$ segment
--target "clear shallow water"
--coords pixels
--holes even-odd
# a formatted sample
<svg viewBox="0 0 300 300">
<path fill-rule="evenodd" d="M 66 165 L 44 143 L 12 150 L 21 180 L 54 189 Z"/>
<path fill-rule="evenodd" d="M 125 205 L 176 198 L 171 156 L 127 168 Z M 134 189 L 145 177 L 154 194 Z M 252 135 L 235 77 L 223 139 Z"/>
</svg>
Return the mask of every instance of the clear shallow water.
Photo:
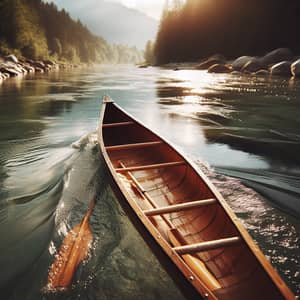
<svg viewBox="0 0 300 300">
<path fill-rule="evenodd" d="M 152 68 L 140 69 L 129 66 L 104 66 L 99 68 L 56 73 L 7 81 L 0 86 L 0 272 L 1 299 L 10 299 L 190 299 L 186 287 L 179 284 L 180 276 L 165 263 L 159 252 L 158 259 L 133 226 L 111 191 L 95 142 L 95 136 L 102 95 L 108 94 L 125 109 L 168 139 L 195 161 L 203 161 L 199 165 L 215 183 L 263 250 L 296 294 L 300 295 L 300 253 L 299 249 L 300 227 L 300 161 L 299 157 L 300 141 L 300 81 L 214 75 L 199 71 L 175 71 Z M 91 257 L 77 272 L 74 286 L 68 293 L 51 295 L 41 292 L 47 281 L 47 272 L 58 247 L 66 232 L 80 221 L 87 209 L 90 201 L 96 194 L 97 204 L 91 219 L 91 224 L 95 239 Z M 239 179 L 229 178 L 221 174 L 229 175 Z M 259 196 L 253 188 L 264 196 Z"/>
</svg>

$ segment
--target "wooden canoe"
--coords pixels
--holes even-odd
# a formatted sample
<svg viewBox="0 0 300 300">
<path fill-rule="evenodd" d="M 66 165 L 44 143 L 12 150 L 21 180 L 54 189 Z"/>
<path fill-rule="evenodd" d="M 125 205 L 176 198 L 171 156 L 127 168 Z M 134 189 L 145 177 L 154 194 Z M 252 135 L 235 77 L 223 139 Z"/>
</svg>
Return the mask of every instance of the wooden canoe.
<svg viewBox="0 0 300 300">
<path fill-rule="evenodd" d="M 199 170 L 163 138 L 153 132 L 124 111 L 109 98 L 104 96 L 100 119 L 98 138 L 101 151 L 105 161 L 115 183 L 138 217 L 164 251 L 204 299 L 248 300 L 273 299 L 295 299 L 293 294 L 259 249 L 243 226 L 229 207 L 219 192 Z"/>
</svg>

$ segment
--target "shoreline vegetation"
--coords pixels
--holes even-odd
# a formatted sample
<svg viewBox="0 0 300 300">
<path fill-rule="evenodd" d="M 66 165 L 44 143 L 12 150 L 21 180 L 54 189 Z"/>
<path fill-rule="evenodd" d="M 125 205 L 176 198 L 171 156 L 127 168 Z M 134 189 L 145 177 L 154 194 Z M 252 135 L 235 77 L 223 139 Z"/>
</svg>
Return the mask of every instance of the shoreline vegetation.
<svg viewBox="0 0 300 300">
<path fill-rule="evenodd" d="M 58 10 L 55 4 L 44 2 L 41 0 L 1 0 L 0 5 L 0 82 L 10 77 L 17 76 L 21 74 L 37 72 L 41 73 L 54 69 L 70 68 L 81 65 L 104 63 L 137 63 L 142 61 L 142 52 L 135 47 L 123 45 L 111 45 L 102 38 L 94 35 L 79 20 L 75 21 L 70 16 L 64 9 Z"/>
<path fill-rule="evenodd" d="M 162 16 L 158 33 L 154 42 L 149 41 L 146 46 L 145 53 L 145 65 L 156 65 L 175 69 L 188 68 L 203 70 L 213 73 L 221 73 L 292 76 L 296 77 L 300 75 L 300 57 L 293 53 L 300 53 L 300 44 L 298 36 L 298 17 L 300 13 L 300 2 L 296 0 L 272 0 L 254 0 L 245 2 L 244 0 L 212 0 L 208 1 L 190 0 L 183 1 L 179 0 L 168 0 L 166 4 Z"/>
</svg>

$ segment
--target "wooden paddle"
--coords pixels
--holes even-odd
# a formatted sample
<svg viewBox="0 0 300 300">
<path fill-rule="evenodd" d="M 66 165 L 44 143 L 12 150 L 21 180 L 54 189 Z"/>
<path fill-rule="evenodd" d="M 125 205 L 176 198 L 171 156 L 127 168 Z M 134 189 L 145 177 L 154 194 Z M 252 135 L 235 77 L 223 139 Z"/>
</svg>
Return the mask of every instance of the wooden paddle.
<svg viewBox="0 0 300 300">
<path fill-rule="evenodd" d="M 77 224 L 67 235 L 64 239 L 59 251 L 59 252 L 49 270 L 48 277 L 48 284 L 47 286 L 49 290 L 61 289 L 68 288 L 72 282 L 73 277 L 76 270 L 79 264 L 87 257 L 93 238 L 91 230 L 90 231 L 89 220 L 90 216 L 95 205 L 95 200 L 92 200 L 89 208 L 86 214 L 81 223 Z"/>
</svg>

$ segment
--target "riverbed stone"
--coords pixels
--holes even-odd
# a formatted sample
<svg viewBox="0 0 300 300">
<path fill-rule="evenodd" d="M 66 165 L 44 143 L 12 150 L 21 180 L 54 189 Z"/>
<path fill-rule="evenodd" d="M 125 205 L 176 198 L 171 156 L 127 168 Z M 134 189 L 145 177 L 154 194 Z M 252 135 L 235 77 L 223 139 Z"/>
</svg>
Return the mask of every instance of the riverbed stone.
<svg viewBox="0 0 300 300">
<path fill-rule="evenodd" d="M 270 74 L 268 70 L 264 69 L 261 69 L 257 71 L 254 73 L 254 75 L 259 76 L 266 76 Z"/>
<path fill-rule="evenodd" d="M 228 66 L 223 64 L 215 64 L 208 68 L 208 73 L 229 73 L 233 70 Z"/>
<path fill-rule="evenodd" d="M 233 71 L 231 72 L 230 73 L 230 74 L 238 76 L 242 75 L 243 74 L 239 71 Z"/>
<path fill-rule="evenodd" d="M 53 61 L 51 60 L 44 60 L 43 62 L 44 64 L 53 66 L 57 64 Z"/>
<path fill-rule="evenodd" d="M 252 73 L 264 68 L 263 64 L 262 64 L 260 59 L 255 57 L 253 58 L 247 62 L 246 63 L 242 68 L 241 71 L 244 72 L 248 72 Z"/>
<path fill-rule="evenodd" d="M 270 70 L 271 74 L 272 75 L 289 76 L 293 75 L 292 74 L 291 71 L 291 62 L 287 61 L 282 61 L 272 66 Z"/>
<path fill-rule="evenodd" d="M 22 67 L 29 73 L 33 73 L 35 71 L 34 67 L 33 67 L 26 63 L 22 63 Z"/>
<path fill-rule="evenodd" d="M 212 56 L 199 63 L 195 68 L 196 69 L 200 70 L 204 70 L 208 69 L 215 64 L 224 64 L 226 59 L 225 58 L 224 56 L 219 54 L 216 54 Z"/>
<path fill-rule="evenodd" d="M 251 56 L 242 56 L 233 61 L 232 66 L 233 70 L 237 71 L 241 71 L 244 66 L 248 63 L 253 60 L 253 57 Z"/>
<path fill-rule="evenodd" d="M 287 48 L 278 48 L 268 53 L 263 57 L 261 59 L 262 64 L 268 66 L 284 61 L 289 61 L 293 58 L 293 54 L 291 50 Z"/>
<path fill-rule="evenodd" d="M 300 59 L 299 59 L 295 61 L 294 61 L 291 66 L 291 72 L 294 77 L 299 77 L 300 75 Z"/>
<path fill-rule="evenodd" d="M 5 56 L 5 60 L 16 64 L 19 62 L 16 56 L 12 54 Z"/>
<path fill-rule="evenodd" d="M 40 73 L 44 73 L 44 69 L 39 67 L 35 67 L 35 72 Z"/>
<path fill-rule="evenodd" d="M 46 68 L 44 62 L 40 61 L 34 61 L 30 64 L 37 70 L 38 69 L 36 68 L 41 69 L 44 71 Z"/>
</svg>

